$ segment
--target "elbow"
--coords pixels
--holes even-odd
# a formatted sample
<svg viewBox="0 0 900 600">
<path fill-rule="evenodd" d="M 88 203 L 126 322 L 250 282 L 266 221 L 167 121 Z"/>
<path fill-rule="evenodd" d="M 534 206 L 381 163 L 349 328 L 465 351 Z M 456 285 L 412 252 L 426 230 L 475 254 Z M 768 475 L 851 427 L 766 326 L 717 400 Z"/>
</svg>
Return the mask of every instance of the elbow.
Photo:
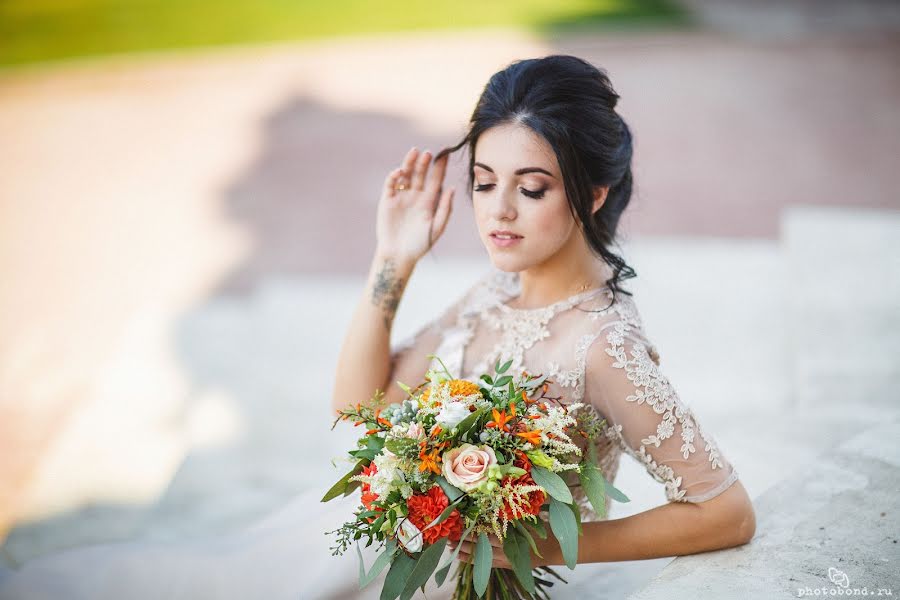
<svg viewBox="0 0 900 600">
<path fill-rule="evenodd" d="M 736 540 L 735 547 L 749 543 L 755 535 L 756 531 L 756 521 L 755 512 L 752 503 L 748 500 L 745 509 L 739 518 L 736 528 Z"/>
</svg>

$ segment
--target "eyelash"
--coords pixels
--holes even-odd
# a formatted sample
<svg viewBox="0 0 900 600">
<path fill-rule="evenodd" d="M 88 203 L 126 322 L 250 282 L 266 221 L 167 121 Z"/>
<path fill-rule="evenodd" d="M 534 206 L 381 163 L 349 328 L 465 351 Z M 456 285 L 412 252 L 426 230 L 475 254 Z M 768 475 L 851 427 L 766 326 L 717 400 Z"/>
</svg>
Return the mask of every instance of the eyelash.
<svg viewBox="0 0 900 600">
<path fill-rule="evenodd" d="M 546 188 L 541 190 L 533 191 L 524 188 L 520 188 L 523 194 L 531 198 L 535 199 L 539 199 L 543 198 Z M 475 186 L 474 191 L 476 192 L 487 191 L 487 189 L 492 188 L 495 184 L 480 184 Z"/>
</svg>

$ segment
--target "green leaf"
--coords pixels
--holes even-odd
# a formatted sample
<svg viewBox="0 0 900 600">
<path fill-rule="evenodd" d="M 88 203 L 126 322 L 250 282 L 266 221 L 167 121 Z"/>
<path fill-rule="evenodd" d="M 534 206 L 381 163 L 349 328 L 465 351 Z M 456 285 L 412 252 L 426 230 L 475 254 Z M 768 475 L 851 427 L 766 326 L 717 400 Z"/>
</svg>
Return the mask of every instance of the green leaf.
<svg viewBox="0 0 900 600">
<path fill-rule="evenodd" d="M 560 545 L 566 565 L 573 570 L 577 562 L 578 538 L 578 529 L 576 520 L 569 505 L 551 497 L 549 513 L 551 528 Z"/>
<path fill-rule="evenodd" d="M 515 524 L 516 529 L 520 531 L 520 532 L 524 538 L 528 543 L 533 553 L 539 557 L 543 558 L 542 554 L 539 551 L 533 538 L 528 530 L 522 523 L 517 521 Z"/>
<path fill-rule="evenodd" d="M 496 373 L 499 374 L 505 373 L 510 367 L 512 363 L 511 359 L 505 363 L 498 369 L 496 369 Z M 499 365 L 499 361 L 498 359 L 498 363 Z"/>
<path fill-rule="evenodd" d="M 563 479 L 557 474 L 547 469 L 533 465 L 531 470 L 531 474 L 536 484 L 545 489 L 549 495 L 558 500 L 565 503 L 572 503 L 573 499 L 571 493 Z"/>
<path fill-rule="evenodd" d="M 470 414 L 457 424 L 455 428 L 460 435 L 464 433 L 473 426 L 474 426 L 478 419 L 487 411 L 486 407 L 475 411 Z"/>
<path fill-rule="evenodd" d="M 366 572 L 364 561 L 358 541 L 355 545 L 359 563 L 358 573 L 359 585 L 360 589 L 364 588 L 363 587 L 363 581 L 365 580 Z"/>
<path fill-rule="evenodd" d="M 397 541 L 392 539 L 385 544 L 384 551 L 377 557 L 370 571 L 365 576 L 360 578 L 359 588 L 362 589 L 371 583 L 383 570 L 387 565 L 391 564 L 391 561 L 398 550 Z M 360 560 L 362 564 L 362 557 L 360 553 Z"/>
<path fill-rule="evenodd" d="M 501 387 L 505 385 L 506 385 L 512 381 L 512 377 L 508 375 L 504 375 L 495 382 L 495 386 L 497 387 Z"/>
<path fill-rule="evenodd" d="M 535 594 L 535 584 L 531 571 L 532 567 L 528 543 L 516 529 L 510 529 L 504 542 L 503 549 L 518 579 L 525 590 L 531 594 Z"/>
<path fill-rule="evenodd" d="M 533 529 L 538 536 L 542 539 L 547 539 L 547 534 L 544 522 L 539 519 L 534 523 L 528 522 L 528 526 Z"/>
<path fill-rule="evenodd" d="M 568 505 L 572 512 L 575 519 L 577 528 L 577 532 L 579 536 L 583 535 L 583 531 L 581 521 L 581 513 L 576 503 L 572 504 Z"/>
<path fill-rule="evenodd" d="M 410 449 L 416 446 L 416 440 L 408 438 L 400 438 L 398 439 L 392 438 L 386 441 L 385 446 L 392 453 L 399 455 L 403 455 Z"/>
<path fill-rule="evenodd" d="M 489 385 L 493 386 L 493 380 L 489 375 L 485 374 L 479 377 Z"/>
<path fill-rule="evenodd" d="M 321 502 L 326 502 L 342 494 L 344 494 L 347 487 L 351 482 L 348 480 L 355 475 L 361 473 L 363 468 L 369 461 L 364 459 L 359 461 L 353 469 L 345 475 L 336 483 L 331 487 L 322 499 Z"/>
<path fill-rule="evenodd" d="M 592 463 L 585 463 L 579 476 L 582 487 L 594 510 L 601 519 L 605 518 L 606 514 L 606 498 L 604 482 L 599 470 Z"/>
<path fill-rule="evenodd" d="M 399 381 L 396 381 L 397 385 L 408 395 L 406 396 L 411 396 L 412 394 L 412 389 L 408 386 Z"/>
<path fill-rule="evenodd" d="M 458 499 L 464 495 L 463 491 L 449 483 L 443 476 L 436 476 L 435 479 L 438 484 L 446 494 L 451 503 L 455 503 Z"/>
<path fill-rule="evenodd" d="M 417 561 L 401 551 L 396 556 L 392 563 L 387 575 L 380 596 L 380 600 L 395 600 L 401 593 L 410 574 L 415 566 Z"/>
<path fill-rule="evenodd" d="M 438 570 L 435 576 L 435 580 L 438 586 L 442 586 L 453 562 L 457 557 L 462 546 L 462 541 L 467 539 L 469 535 L 475 527 L 474 521 L 471 526 L 463 532 L 459 542 L 456 546 L 445 565 Z"/>
<path fill-rule="evenodd" d="M 365 448 L 348 452 L 350 455 L 358 459 L 372 460 L 381 451 L 371 448 Z"/>
<path fill-rule="evenodd" d="M 474 556 L 473 575 L 475 590 L 478 596 L 483 596 L 486 590 L 491 571 L 493 559 L 493 549 L 486 534 L 482 532 L 479 536 L 476 544 Z"/>
<path fill-rule="evenodd" d="M 419 558 L 406 583 L 400 596 L 400 600 L 410 600 L 418 587 L 424 586 L 435 570 L 448 540 L 446 537 L 442 537 L 425 549 Z"/>
<path fill-rule="evenodd" d="M 608 481 L 599 469 L 596 470 L 602 481 L 606 492 L 612 499 L 622 503 L 630 502 L 630 500 L 624 493 L 619 490 Z"/>
</svg>

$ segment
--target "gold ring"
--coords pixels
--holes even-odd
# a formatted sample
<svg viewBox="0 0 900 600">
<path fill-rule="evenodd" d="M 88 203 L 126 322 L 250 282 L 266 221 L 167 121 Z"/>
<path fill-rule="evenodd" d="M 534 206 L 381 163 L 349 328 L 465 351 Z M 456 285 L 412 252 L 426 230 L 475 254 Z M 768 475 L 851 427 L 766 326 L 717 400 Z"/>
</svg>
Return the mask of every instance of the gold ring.
<svg viewBox="0 0 900 600">
<path fill-rule="evenodd" d="M 402 184 L 398 184 L 395 189 L 398 190 L 404 190 L 408 189 L 408 186 L 406 184 L 400 183 Z"/>
</svg>

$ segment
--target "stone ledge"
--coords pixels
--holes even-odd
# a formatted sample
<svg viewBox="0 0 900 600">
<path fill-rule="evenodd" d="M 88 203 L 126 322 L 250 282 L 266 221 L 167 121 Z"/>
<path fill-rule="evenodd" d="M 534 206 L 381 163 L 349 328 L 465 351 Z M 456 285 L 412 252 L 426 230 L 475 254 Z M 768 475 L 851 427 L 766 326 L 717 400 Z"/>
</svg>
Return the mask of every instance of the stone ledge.
<svg viewBox="0 0 900 600">
<path fill-rule="evenodd" d="M 797 598 L 802 590 L 827 588 L 817 596 L 842 597 L 857 589 L 868 588 L 868 596 L 877 595 L 879 589 L 890 588 L 894 594 L 900 593 L 900 455 L 900 421 L 874 427 L 848 440 L 822 456 L 798 475 L 781 481 L 754 500 L 757 517 L 757 534 L 749 544 L 737 548 L 676 558 L 644 588 L 630 596 L 630 600 L 671 600 L 683 598 Z M 850 584 L 844 589 L 830 581 L 828 570 L 832 567 L 846 573 Z"/>
</svg>

